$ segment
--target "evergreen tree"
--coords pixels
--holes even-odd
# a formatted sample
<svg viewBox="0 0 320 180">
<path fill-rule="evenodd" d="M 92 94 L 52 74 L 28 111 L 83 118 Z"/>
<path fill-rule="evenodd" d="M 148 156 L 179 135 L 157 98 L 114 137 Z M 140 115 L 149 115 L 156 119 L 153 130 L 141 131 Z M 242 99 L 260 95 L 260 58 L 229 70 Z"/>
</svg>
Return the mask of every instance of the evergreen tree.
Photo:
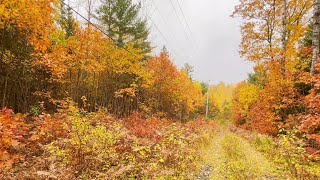
<svg viewBox="0 0 320 180">
<path fill-rule="evenodd" d="M 142 49 L 142 53 L 146 54 L 150 53 L 152 49 L 151 44 L 148 40 L 149 33 L 149 29 L 147 27 L 147 21 L 140 17 L 139 13 L 141 8 L 141 3 L 136 4 L 131 1 L 133 0 L 102 0 L 102 4 L 99 8 L 97 12 L 98 14 L 98 18 L 101 24 L 106 30 L 111 37 L 116 41 L 117 45 L 122 47 L 128 45 L 129 43 L 133 43 L 134 47 Z"/>
<path fill-rule="evenodd" d="M 60 4 L 61 10 L 60 18 L 58 22 L 65 33 L 65 37 L 67 38 L 74 35 L 75 27 L 75 21 L 72 14 L 71 9 L 65 5 L 63 0 L 61 0 Z"/>
</svg>

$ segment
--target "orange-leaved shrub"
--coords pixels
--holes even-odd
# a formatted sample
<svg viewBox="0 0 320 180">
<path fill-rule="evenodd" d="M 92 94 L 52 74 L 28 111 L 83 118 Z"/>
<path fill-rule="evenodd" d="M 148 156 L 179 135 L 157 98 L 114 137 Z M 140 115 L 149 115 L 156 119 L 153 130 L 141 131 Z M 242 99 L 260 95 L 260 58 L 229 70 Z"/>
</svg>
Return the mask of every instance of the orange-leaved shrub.
<svg viewBox="0 0 320 180">
<path fill-rule="evenodd" d="M 302 115 L 300 118 L 301 118 L 301 122 L 300 129 L 302 132 L 306 133 L 309 145 L 308 152 L 317 159 L 320 159 L 320 75 L 318 72 L 317 74 L 313 75 L 307 74 L 306 75 L 302 77 L 302 79 L 305 83 L 312 84 L 312 89 L 310 90 L 310 94 L 308 95 L 304 98 L 304 102 L 307 108 L 308 108 L 307 113 Z M 316 65 L 319 73 L 320 68 L 320 64 Z"/>
<path fill-rule="evenodd" d="M 21 154 L 21 149 L 25 147 L 26 143 L 27 140 L 25 136 L 27 132 L 28 128 L 27 124 L 24 121 L 24 116 L 20 114 L 14 115 L 13 111 L 9 109 L 4 109 L 0 111 L 0 175 L 2 171 L 8 170 L 8 168 L 12 168 L 13 165 L 18 162 L 24 160 L 24 156 L 25 155 Z"/>
<path fill-rule="evenodd" d="M 29 178 L 34 179 L 48 178 L 67 179 L 87 178 L 92 179 L 106 178 L 115 179 L 124 179 L 131 178 L 135 179 L 178 178 L 183 179 L 192 178 L 193 174 L 197 169 L 195 161 L 199 158 L 198 149 L 199 145 L 204 144 L 209 140 L 216 127 L 215 123 L 206 121 L 202 119 L 191 121 L 185 124 L 164 119 L 151 118 L 145 119 L 139 114 L 134 114 L 130 117 L 122 119 L 117 119 L 103 110 L 93 113 L 84 112 L 80 110 L 71 102 L 66 102 L 64 109 L 59 110 L 56 114 L 50 115 L 43 113 L 37 117 L 15 115 L 9 110 L 1 110 L 1 131 L 12 131 L 9 141 L 0 135 L 1 148 L 2 158 L 0 162 L 2 166 L 9 165 L 7 171 L 1 170 L 1 179 L 11 179 L 15 177 L 21 179 Z M 19 149 L 16 145 L 25 147 L 23 151 Z"/>
<path fill-rule="evenodd" d="M 172 123 L 172 121 L 165 119 L 158 119 L 153 117 L 148 119 L 144 119 L 141 114 L 137 113 L 135 113 L 129 117 L 122 120 L 123 122 L 124 127 L 126 128 L 132 133 L 136 136 L 140 138 L 148 138 L 154 140 L 160 140 L 161 137 L 160 130 L 166 126 L 167 126 Z"/>
</svg>

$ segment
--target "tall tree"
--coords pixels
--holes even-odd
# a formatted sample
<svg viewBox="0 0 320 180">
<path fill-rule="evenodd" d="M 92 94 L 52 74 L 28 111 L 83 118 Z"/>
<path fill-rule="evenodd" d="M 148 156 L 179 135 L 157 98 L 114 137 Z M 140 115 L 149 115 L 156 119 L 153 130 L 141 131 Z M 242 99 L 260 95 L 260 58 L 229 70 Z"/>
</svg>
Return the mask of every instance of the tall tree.
<svg viewBox="0 0 320 180">
<path fill-rule="evenodd" d="M 147 54 L 151 52 L 152 48 L 151 47 L 151 43 L 148 41 L 149 31 L 147 27 L 147 21 L 140 17 L 141 3 L 136 4 L 131 0 L 102 0 L 102 4 L 97 11 L 99 20 L 106 30 L 111 37 L 116 41 L 118 46 L 125 46 L 133 42 L 135 48 L 140 48 L 143 54 Z"/>
<path fill-rule="evenodd" d="M 39 1 L 35 0 L 22 1 L 18 0 L 6 0 L 0 2 L 0 82 L 1 106 L 6 107 L 10 107 L 19 112 L 27 112 L 28 106 L 36 102 L 36 98 L 33 96 L 33 92 L 40 90 L 41 86 L 37 82 L 41 81 L 43 77 L 40 78 L 36 77 L 36 69 L 34 68 L 38 62 L 43 60 L 45 56 L 44 55 L 50 46 L 50 42 L 48 38 L 54 29 L 53 20 L 54 8 L 50 5 L 56 3 L 56 1 L 48 0 Z"/>
<path fill-rule="evenodd" d="M 319 54 L 319 46 L 320 28 L 320 0 L 315 0 L 313 7 L 314 7 L 313 18 L 313 27 L 314 25 L 313 32 L 313 37 L 312 41 L 313 45 L 313 54 L 311 70 L 311 74 L 316 74 L 316 70 L 315 66 L 318 62 Z"/>
<path fill-rule="evenodd" d="M 287 42 L 287 0 L 282 0 L 282 24 L 283 28 L 282 33 L 282 49 L 281 66 L 281 73 L 283 78 L 285 77 L 285 73 L 286 69 L 285 68 L 286 62 L 286 58 Z"/>
<path fill-rule="evenodd" d="M 185 63 L 182 69 L 182 70 L 186 72 L 186 73 L 190 79 L 192 81 L 193 81 L 193 77 L 194 67 L 191 65 L 187 63 Z"/>
<path fill-rule="evenodd" d="M 275 48 L 279 46 L 276 40 L 276 33 L 279 28 L 277 25 L 279 22 L 279 11 L 277 8 L 279 5 L 279 1 L 275 0 L 240 0 L 240 4 L 236 6 L 234 11 L 233 16 L 238 16 L 245 20 L 241 27 L 242 35 L 242 39 L 240 47 L 240 55 L 250 61 L 257 62 L 261 62 L 274 60 L 275 52 Z"/>
<path fill-rule="evenodd" d="M 75 27 L 75 21 L 72 14 L 71 9 L 71 8 L 66 6 L 63 0 L 61 0 L 60 3 L 61 12 L 60 13 L 60 17 L 58 22 L 60 25 L 65 34 L 66 39 L 67 38 L 74 35 Z M 69 2 L 68 3 L 69 5 Z"/>
</svg>

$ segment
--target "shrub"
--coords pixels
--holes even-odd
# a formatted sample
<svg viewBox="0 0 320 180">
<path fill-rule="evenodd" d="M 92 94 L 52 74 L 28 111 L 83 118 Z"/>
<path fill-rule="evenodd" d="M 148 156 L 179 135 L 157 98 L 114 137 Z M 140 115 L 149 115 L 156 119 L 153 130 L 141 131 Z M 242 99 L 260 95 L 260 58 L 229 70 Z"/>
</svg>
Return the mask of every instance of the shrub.
<svg viewBox="0 0 320 180">
<path fill-rule="evenodd" d="M 199 158 L 199 145 L 209 140 L 216 126 L 214 122 L 201 119 L 184 124 L 166 120 L 162 120 L 154 118 L 144 119 L 138 114 L 122 120 L 117 119 L 102 111 L 94 113 L 82 112 L 70 101 L 66 101 L 58 113 L 51 115 L 43 113 L 37 117 L 26 117 L 18 114 L 14 115 L 12 111 L 7 109 L 1 111 L 0 118 L 0 174 L 2 179 L 9 179 L 12 175 L 20 179 L 30 178 L 38 179 L 44 178 L 75 179 L 79 178 L 96 179 L 108 178 L 113 179 L 166 179 L 170 178 L 181 179 L 190 179 L 197 169 L 196 162 Z M 17 171 L 7 171 L 16 169 Z"/>
<path fill-rule="evenodd" d="M 60 138 L 64 138 L 68 137 L 68 132 L 66 127 L 65 126 L 67 119 L 66 117 L 60 114 L 55 114 L 57 115 L 52 116 L 49 114 L 44 114 L 37 117 L 33 118 L 33 125 L 35 126 L 31 132 L 29 132 L 33 135 L 28 139 L 30 140 L 34 143 L 48 144 L 49 143 Z"/>
<path fill-rule="evenodd" d="M 29 110 L 29 114 L 33 116 L 37 116 L 41 115 L 43 111 L 42 110 L 39 106 L 31 106 Z"/>
<path fill-rule="evenodd" d="M 123 122 L 124 127 L 126 128 L 132 133 L 136 136 L 140 138 L 147 138 L 155 141 L 159 141 L 161 138 L 160 130 L 164 127 L 172 123 L 168 120 L 162 119 L 164 120 L 155 119 L 157 118 L 143 119 L 140 113 L 134 113 L 133 115 L 129 117 L 124 119 Z"/>
<path fill-rule="evenodd" d="M 252 142 L 255 148 L 259 151 L 264 152 L 262 153 L 267 153 L 273 151 L 273 148 L 274 150 L 276 144 L 275 143 L 272 138 L 266 135 L 255 134 Z"/>
<path fill-rule="evenodd" d="M 58 141 L 52 142 L 49 149 L 55 159 L 59 160 L 73 166 L 77 169 L 81 171 L 98 170 L 96 171 L 104 172 L 113 166 L 117 164 L 116 160 L 118 157 L 115 149 L 115 145 L 120 138 L 119 134 L 113 131 L 109 131 L 110 128 L 117 130 L 120 124 L 115 122 L 109 128 L 103 125 L 99 125 L 93 126 L 87 116 L 82 116 L 77 112 L 70 112 L 68 118 L 68 122 L 67 122 L 69 134 L 69 138 L 61 143 Z"/>
<path fill-rule="evenodd" d="M 281 129 L 278 136 L 279 136 L 279 140 L 277 149 L 276 162 L 281 164 L 281 167 L 285 169 L 284 170 L 289 172 L 292 177 L 299 178 L 299 175 L 303 173 L 300 172 L 303 171 L 303 167 L 306 163 L 305 152 L 304 146 L 305 144 L 304 140 L 298 137 L 298 133 L 299 133 L 297 129 L 295 129 L 291 131 L 286 131 L 283 129 Z"/>
<path fill-rule="evenodd" d="M 164 120 L 151 119 L 145 120 L 141 118 L 138 114 L 132 116 L 121 121 L 113 118 L 102 112 L 84 115 L 80 115 L 75 109 L 71 108 L 67 121 L 69 136 L 66 138 L 52 142 L 48 149 L 51 153 L 51 163 L 61 163 L 79 171 L 83 175 L 90 178 L 107 178 L 121 179 L 130 178 L 135 179 L 176 178 L 191 178 L 192 174 L 190 171 L 195 171 L 196 167 L 195 163 L 197 159 L 197 144 L 207 138 L 207 134 L 213 130 L 214 125 L 205 121 L 199 121 L 191 122 L 185 125 Z M 204 130 L 210 126 L 209 130 Z"/>
<path fill-rule="evenodd" d="M 13 111 L 9 109 L 4 109 L 0 111 L 0 175 L 3 170 L 7 170 L 11 169 L 14 164 L 24 159 L 24 157 L 20 152 L 22 148 L 26 145 L 26 140 L 25 136 L 27 132 L 28 128 L 26 123 L 24 121 L 24 116 L 20 114 L 14 115 Z"/>
</svg>

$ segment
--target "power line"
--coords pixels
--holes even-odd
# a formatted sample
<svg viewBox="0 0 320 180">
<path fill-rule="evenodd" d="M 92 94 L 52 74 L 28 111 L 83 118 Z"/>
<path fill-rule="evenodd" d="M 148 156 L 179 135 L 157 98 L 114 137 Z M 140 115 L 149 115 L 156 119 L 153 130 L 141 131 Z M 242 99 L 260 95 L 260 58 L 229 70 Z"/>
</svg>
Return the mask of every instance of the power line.
<svg viewBox="0 0 320 180">
<path fill-rule="evenodd" d="M 150 15 L 149 17 L 148 15 L 148 19 L 149 18 L 151 22 L 158 31 L 162 37 L 166 42 L 169 46 L 169 43 L 167 39 L 162 32 L 155 22 L 153 20 Z M 177 54 L 172 48 L 172 52 L 177 56 Z"/>
<path fill-rule="evenodd" d="M 188 29 L 191 34 L 192 34 L 189 26 L 185 16 L 184 11 L 183 11 L 181 6 L 179 0 L 177 0 L 178 5 L 180 10 L 181 11 L 183 16 Z"/>
<path fill-rule="evenodd" d="M 154 26 L 159 32 L 162 37 L 166 42 L 168 45 L 169 43 L 167 39 L 164 35 L 159 28 L 155 23 L 149 15 L 148 17 L 149 19 Z"/>
<path fill-rule="evenodd" d="M 181 24 L 182 28 L 183 29 L 186 36 L 188 40 L 190 40 L 188 35 L 186 31 L 180 18 L 179 17 L 178 12 L 177 14 L 177 10 L 174 5 L 172 0 L 170 0 L 171 5 L 177 18 L 178 19 L 180 24 Z"/>
<path fill-rule="evenodd" d="M 199 53 L 199 48 L 195 39 L 192 32 L 188 22 L 184 13 L 183 9 L 182 8 L 179 0 L 177 0 L 179 8 L 180 8 L 180 12 L 181 11 L 185 21 L 188 29 L 191 35 L 191 37 L 192 37 L 198 51 Z"/>
<path fill-rule="evenodd" d="M 138 56 L 129 50 L 125 47 L 118 45 L 117 41 L 110 36 L 110 35 L 105 32 L 100 28 L 94 24 L 82 15 L 77 11 L 72 8 L 72 7 L 67 4 L 62 0 L 61 2 L 70 9 L 74 12 L 79 16 L 89 23 L 91 25 L 94 27 L 103 34 L 107 36 L 111 41 L 115 43 L 115 45 L 119 48 L 121 48 L 125 50 L 132 55 L 138 58 L 139 58 Z M 161 81 L 165 79 L 167 79 L 167 77 L 163 75 L 163 74 L 156 70 L 152 67 L 151 66 L 147 66 L 145 67 L 149 68 L 159 75 L 161 79 L 160 79 Z M 186 95 L 191 96 L 190 92 L 188 91 L 186 91 Z M 149 17 L 156 27 L 158 28 L 158 26 L 154 23 L 150 17 Z M 159 28 L 159 31 L 162 35 L 162 33 Z"/>
<path fill-rule="evenodd" d="M 86 23 L 88 23 L 94 27 L 99 31 L 105 35 L 119 48 L 121 48 L 125 50 L 132 55 L 136 57 L 137 57 L 137 55 L 133 53 L 125 47 L 124 46 L 120 46 L 117 41 L 110 36 L 110 35 L 105 32 L 100 28 L 93 23 L 77 11 L 73 9 L 70 5 L 66 4 L 63 0 L 61 2 L 75 13 L 86 21 L 88 22 Z"/>
<path fill-rule="evenodd" d="M 186 35 L 187 39 L 187 40 L 192 41 L 190 39 L 187 32 L 186 31 L 182 22 L 180 18 L 179 17 L 176 7 L 175 8 L 174 4 L 172 0 L 170 0 L 171 5 L 173 8 L 175 14 L 181 25 L 185 35 Z M 191 42 L 192 44 L 192 49 L 194 53 L 195 56 L 196 52 L 194 49 L 194 46 L 192 42 Z"/>
<path fill-rule="evenodd" d="M 114 42 L 117 47 L 125 50 L 129 53 L 137 58 L 139 58 L 138 56 L 129 50 L 125 47 L 121 46 L 118 45 L 116 40 L 111 37 L 110 35 L 105 32 L 100 28 L 94 24 L 82 15 L 77 11 L 75 10 L 70 6 L 63 1 L 61 1 L 62 3 L 78 15 L 82 18 L 88 23 L 94 27 L 109 38 L 110 38 L 111 41 Z M 161 77 L 164 79 L 168 78 L 164 76 L 163 77 L 162 73 L 161 73 L 153 68 L 154 67 L 148 66 L 147 67 L 149 68 L 159 75 Z M 190 94 L 188 93 L 186 94 L 190 96 Z M 153 24 L 157 27 L 159 27 L 155 25 L 157 24 Z M 162 34 L 160 30 L 159 32 Z M 150 17 L 149 18 L 152 20 Z"/>
<path fill-rule="evenodd" d="M 152 24 L 157 30 L 160 34 L 163 39 L 164 39 L 168 46 L 169 44 L 169 42 L 162 32 L 158 26 L 153 20 L 151 17 L 154 13 L 156 10 L 156 8 L 151 14 L 147 14 L 146 17 L 150 20 Z"/>
<path fill-rule="evenodd" d="M 171 35 L 173 38 L 174 39 L 177 41 L 178 41 L 174 35 L 174 31 L 173 30 L 167 21 L 162 15 L 160 10 L 154 0 L 152 0 L 153 5 L 155 6 L 156 10 L 159 14 L 161 18 L 165 23 L 168 28 L 169 28 Z M 160 28 L 157 27 L 158 31 L 160 31 L 161 35 L 162 34 L 164 33 L 161 33 Z M 176 55 L 176 57 L 179 53 L 174 52 Z M 156 25 L 154 22 L 152 23 Z M 168 40 L 167 43 L 169 44 Z M 173 48 L 172 50 L 174 51 Z"/>
<path fill-rule="evenodd" d="M 172 28 L 171 27 L 166 20 L 162 15 L 158 7 L 154 1 L 155 0 L 152 0 L 152 4 L 153 3 L 161 18 L 165 23 L 166 25 L 169 29 L 173 38 L 174 38 L 176 37 L 172 34 L 174 34 Z"/>
</svg>

